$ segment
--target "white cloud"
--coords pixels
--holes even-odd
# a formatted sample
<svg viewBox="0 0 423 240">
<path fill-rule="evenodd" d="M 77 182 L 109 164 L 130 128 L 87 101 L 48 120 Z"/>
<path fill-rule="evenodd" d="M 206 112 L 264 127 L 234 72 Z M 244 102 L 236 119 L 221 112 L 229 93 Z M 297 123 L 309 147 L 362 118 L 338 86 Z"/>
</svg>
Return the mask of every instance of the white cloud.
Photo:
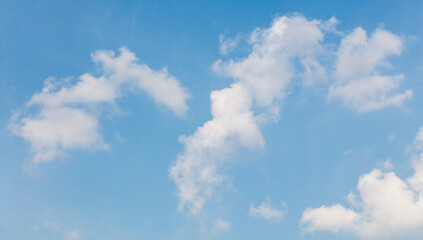
<svg viewBox="0 0 423 240">
<path fill-rule="evenodd" d="M 176 115 L 181 116 L 187 111 L 186 101 L 189 96 L 188 91 L 179 84 L 178 80 L 164 69 L 157 71 L 150 69 L 147 65 L 139 63 L 133 52 L 123 47 L 119 56 L 114 56 L 114 51 L 97 51 L 91 55 L 93 60 L 99 64 L 103 73 L 99 78 L 87 73 L 80 76 L 75 83 L 71 83 L 69 79 L 65 79 L 60 82 L 51 77 L 45 80 L 42 91 L 33 95 L 27 104 L 28 108 L 35 106 L 39 107 L 39 111 L 34 114 L 28 114 L 23 117 L 16 115 L 12 117 L 9 127 L 14 134 L 23 138 L 30 143 L 33 157 L 29 165 L 35 166 L 41 162 L 51 161 L 64 155 L 66 150 L 77 149 L 108 149 L 98 129 L 102 105 L 116 106 L 115 100 L 121 97 L 125 91 L 144 90 L 154 99 L 156 103 L 172 110 Z"/>
<path fill-rule="evenodd" d="M 220 90 L 211 92 L 211 113 L 213 118 L 199 127 L 193 135 L 180 137 L 180 141 L 184 144 L 184 152 L 178 156 L 176 161 L 169 169 L 170 178 L 176 183 L 180 210 L 188 209 L 192 214 L 198 213 L 213 195 L 216 188 L 227 180 L 219 171 L 220 166 L 230 160 L 229 155 L 239 146 L 249 148 L 263 148 L 264 140 L 260 130 L 261 125 L 269 122 L 276 121 L 279 117 L 279 105 L 287 94 L 288 86 L 292 79 L 297 75 L 306 79 L 306 83 L 312 81 L 312 76 L 319 77 L 325 74 L 315 56 L 321 49 L 320 43 L 323 39 L 323 34 L 319 28 L 321 22 L 316 20 L 308 20 L 300 15 L 290 17 L 283 16 L 275 19 L 271 26 L 266 29 L 256 29 L 251 35 L 252 52 L 245 58 L 225 62 L 221 60 L 215 62 L 213 69 L 218 73 L 234 80 L 230 87 Z M 305 69 L 303 73 L 296 73 L 293 60 L 298 60 Z"/>
<path fill-rule="evenodd" d="M 241 37 L 239 34 L 233 39 L 234 38 L 225 37 L 224 33 L 223 35 L 222 33 L 220 36 L 219 34 L 220 54 L 225 55 L 229 53 L 231 51 L 236 48 L 240 41 Z"/>
<path fill-rule="evenodd" d="M 44 226 L 53 230 L 57 230 L 56 231 L 60 229 L 60 224 L 59 222 L 45 221 L 44 224 Z"/>
<path fill-rule="evenodd" d="M 346 232 L 351 233 L 365 239 L 383 239 L 403 237 L 413 233 L 421 232 L 423 228 L 423 152 L 414 159 L 414 174 L 405 180 L 401 179 L 392 171 L 385 172 L 380 169 L 373 169 L 370 173 L 362 175 L 359 179 L 357 187 L 358 195 L 351 193 L 348 198 L 354 208 L 348 208 L 340 204 L 334 204 L 330 206 L 322 206 L 318 208 L 308 208 L 303 213 L 301 224 L 305 226 L 305 230 L 309 232 L 322 231 L 328 231 L 336 233 L 341 232 Z M 387 170 L 393 166 L 388 162 L 388 166 Z M 415 140 L 419 142 L 419 135 Z"/>
<path fill-rule="evenodd" d="M 390 158 L 389 158 L 382 164 L 382 168 L 385 170 L 392 170 L 394 168 Z"/>
<path fill-rule="evenodd" d="M 388 139 L 389 143 L 393 143 L 396 139 L 396 136 L 393 134 L 392 134 L 388 136 Z"/>
<path fill-rule="evenodd" d="M 74 230 L 75 231 L 69 231 L 64 233 L 65 237 L 66 240 L 76 240 L 80 239 L 81 236 L 79 232 Z"/>
<path fill-rule="evenodd" d="M 61 234 L 59 235 L 63 235 L 65 240 L 77 240 L 81 238 L 81 234 L 80 232 L 76 230 L 66 231 L 62 229 L 60 222 L 46 221 L 45 221 L 43 225 L 47 228 L 59 233 Z M 32 229 L 35 231 L 39 230 L 39 226 L 38 228 L 37 226 Z"/>
<path fill-rule="evenodd" d="M 270 200 L 268 197 L 267 200 L 263 202 L 259 205 L 256 208 L 251 202 L 249 210 L 249 216 L 262 218 L 266 220 L 266 221 L 275 222 L 279 221 L 284 216 L 284 212 L 283 209 L 278 210 L 278 209 L 271 206 Z M 283 202 L 283 207 L 285 207 L 285 205 Z"/>
<path fill-rule="evenodd" d="M 218 218 L 215 224 L 215 229 L 218 230 L 223 231 L 227 231 L 231 229 L 231 223 L 227 221 L 223 220 L 219 218 L 219 220 Z"/>
<path fill-rule="evenodd" d="M 353 149 L 349 149 L 343 152 L 344 157 L 345 156 L 351 155 L 353 153 Z"/>
<path fill-rule="evenodd" d="M 33 154 L 32 163 L 37 164 L 41 162 L 50 161 L 55 159 L 64 155 L 63 149 L 89 149 L 102 148 L 107 149 L 107 145 L 103 141 L 98 129 L 98 121 L 97 117 L 89 113 L 85 110 L 71 107 L 43 107 L 39 113 L 35 116 L 30 116 L 20 119 L 19 124 L 12 127 L 12 129 L 15 134 L 30 142 Z"/>
<path fill-rule="evenodd" d="M 343 33 L 337 30 L 336 27 L 339 23 L 339 20 L 335 17 L 333 16 L 328 20 L 321 23 L 321 29 L 325 31 L 325 32 L 329 32 L 334 33 L 338 35 L 342 35 Z"/>
<path fill-rule="evenodd" d="M 139 63 L 134 53 L 130 52 L 127 48 L 120 48 L 121 56 L 115 57 L 113 51 L 98 51 L 92 54 L 92 58 L 95 62 L 100 64 L 107 78 L 116 84 L 119 84 L 125 86 L 127 83 L 132 90 L 137 88 L 145 91 L 154 99 L 156 103 L 170 109 L 178 116 L 183 116 L 188 109 L 186 102 L 190 95 L 187 89 L 181 86 L 177 78 L 167 72 L 166 68 L 156 71 L 151 69 L 145 64 Z"/>
<path fill-rule="evenodd" d="M 225 161 L 227 156 L 235 145 L 243 145 L 251 147 L 258 147 L 263 146 L 264 141 L 251 109 L 252 101 L 241 84 L 233 84 L 231 88 L 227 88 L 219 91 L 213 91 L 211 95 L 213 119 L 207 122 L 201 127 L 191 136 L 183 136 L 179 139 L 186 146 L 183 154 L 179 155 L 177 161 L 170 167 L 170 176 L 176 183 L 179 191 L 180 203 L 179 207 L 181 211 L 185 206 L 194 214 L 200 211 L 206 201 L 212 196 L 214 188 L 218 186 L 223 182 L 224 178 L 218 171 L 218 165 Z"/>
<path fill-rule="evenodd" d="M 421 127 L 418 132 L 414 142 L 414 145 L 418 150 L 422 150 L 423 148 L 423 127 Z"/>
<path fill-rule="evenodd" d="M 388 107 L 401 107 L 406 99 L 412 98 L 412 90 L 407 90 L 400 93 L 397 92 L 400 83 L 404 77 L 402 74 L 394 75 L 381 75 L 379 71 L 381 67 L 390 67 L 390 64 L 385 60 L 390 56 L 400 54 L 404 48 L 401 38 L 383 29 L 378 29 L 368 38 L 366 31 L 359 27 L 343 38 L 337 54 L 337 58 L 335 74 L 336 82 L 329 87 L 328 100 L 336 99 L 340 99 L 343 103 L 359 112 L 367 112 L 377 110 Z"/>
</svg>

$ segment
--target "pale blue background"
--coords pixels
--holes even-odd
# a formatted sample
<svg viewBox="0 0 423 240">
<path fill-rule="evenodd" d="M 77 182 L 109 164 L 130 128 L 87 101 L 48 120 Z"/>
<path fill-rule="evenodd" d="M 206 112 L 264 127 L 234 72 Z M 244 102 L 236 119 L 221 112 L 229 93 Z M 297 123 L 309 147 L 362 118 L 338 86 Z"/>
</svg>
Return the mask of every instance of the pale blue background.
<svg viewBox="0 0 423 240">
<path fill-rule="evenodd" d="M 399 176 L 405 177 L 412 173 L 409 160 L 404 150 L 413 140 L 418 128 L 423 125 L 423 41 L 423 1 L 150 1 L 30 1 L 0 0 L 0 240 L 64 239 L 62 235 L 42 227 L 45 221 L 60 221 L 62 229 L 82 231 L 85 240 L 181 239 L 351 239 L 348 235 L 336 235 L 324 233 L 304 234 L 299 226 L 302 211 L 308 207 L 317 207 L 337 202 L 346 203 L 346 195 L 355 188 L 358 177 L 390 158 Z M 177 139 L 180 135 L 193 133 L 197 127 L 210 118 L 209 107 L 209 91 L 227 87 L 230 82 L 216 75 L 210 68 L 211 64 L 220 57 L 218 35 L 224 33 L 231 37 L 239 33 L 246 35 L 257 27 L 268 27 L 275 16 L 298 12 L 310 18 L 325 19 L 335 16 L 340 20 L 339 31 L 350 31 L 359 25 L 369 32 L 381 26 L 394 33 L 404 37 L 406 49 L 401 56 L 390 59 L 395 71 L 406 74 L 400 89 L 413 89 L 414 95 L 402 110 L 392 108 L 364 114 L 358 114 L 336 102 L 328 103 L 325 98 L 327 89 L 305 90 L 297 86 L 285 101 L 279 123 L 264 127 L 263 132 L 266 142 L 266 149 L 257 151 L 242 151 L 235 155 L 236 163 L 226 169 L 236 191 L 223 191 L 221 202 L 212 202 L 198 219 L 178 212 L 174 185 L 167 175 L 168 166 L 183 149 Z M 8 131 L 7 124 L 14 110 L 22 108 L 31 95 L 42 88 L 43 80 L 50 76 L 63 77 L 97 71 L 88 54 L 99 49 L 115 50 L 125 45 L 154 70 L 166 66 L 191 92 L 193 97 L 188 103 L 190 110 L 186 119 L 180 119 L 156 107 L 152 99 L 145 94 L 129 95 L 118 102 L 124 115 L 101 118 L 100 128 L 106 142 L 111 145 L 111 152 L 72 151 L 66 159 L 40 165 L 40 176 L 29 176 L 22 171 L 22 164 L 30 158 L 29 145 Z M 251 200 L 257 204 L 265 200 L 267 195 L 275 206 L 285 201 L 287 205 L 287 214 L 281 222 L 273 224 L 247 215 Z M 201 231 L 203 224 L 209 225 L 218 217 L 231 222 L 232 230 L 220 233 L 205 233 Z M 243 45 L 232 56 L 243 56 L 249 52 Z M 390 144 L 387 137 L 394 133 L 398 141 Z M 123 138 L 123 143 L 117 140 L 114 133 L 119 133 Z M 340 38 L 332 35 L 331 41 L 339 42 Z M 350 149 L 352 153 L 344 157 L 343 152 Z M 308 101 L 300 103 L 305 96 Z"/>
</svg>

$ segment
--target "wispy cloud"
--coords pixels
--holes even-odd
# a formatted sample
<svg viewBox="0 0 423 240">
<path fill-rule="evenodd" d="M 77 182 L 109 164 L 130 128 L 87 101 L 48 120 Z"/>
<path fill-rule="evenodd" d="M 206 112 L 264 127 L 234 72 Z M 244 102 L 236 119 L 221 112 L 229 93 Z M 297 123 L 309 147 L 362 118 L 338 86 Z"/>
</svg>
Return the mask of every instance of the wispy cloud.
<svg viewBox="0 0 423 240">
<path fill-rule="evenodd" d="M 256 207 L 252 202 L 250 205 L 249 212 L 249 216 L 253 217 L 257 217 L 265 219 L 267 221 L 272 222 L 276 222 L 281 220 L 284 215 L 284 209 L 281 208 L 279 209 L 271 206 L 270 199 L 271 198 L 267 198 L 266 200 Z M 281 207 L 286 208 L 286 204 L 284 202 Z"/>
<path fill-rule="evenodd" d="M 43 227 L 57 233 L 63 237 L 63 239 L 68 240 L 77 240 L 81 239 L 82 235 L 80 231 L 76 230 L 64 230 L 60 222 L 49 221 L 45 221 L 43 225 Z M 41 228 L 37 226 L 33 228 L 33 231 L 37 231 Z"/>
<path fill-rule="evenodd" d="M 66 240 L 76 240 L 80 239 L 81 236 L 79 232 L 77 231 L 69 231 L 64 233 Z"/>
<path fill-rule="evenodd" d="M 230 222 L 223 220 L 220 218 L 216 220 L 215 225 L 215 229 L 219 231 L 229 231 L 231 229 L 232 225 Z"/>
<path fill-rule="evenodd" d="M 227 37 L 223 34 L 219 35 L 220 54 L 225 55 L 229 53 L 231 51 L 236 48 L 239 43 L 241 39 L 241 35 L 239 34 L 234 38 Z"/>
<path fill-rule="evenodd" d="M 353 153 L 353 149 L 347 149 L 349 150 L 345 150 L 343 153 L 344 156 L 347 156 L 352 154 Z"/>
<path fill-rule="evenodd" d="M 389 143 L 393 143 L 396 139 L 396 136 L 393 134 L 392 134 L 388 136 L 388 139 Z"/>
</svg>

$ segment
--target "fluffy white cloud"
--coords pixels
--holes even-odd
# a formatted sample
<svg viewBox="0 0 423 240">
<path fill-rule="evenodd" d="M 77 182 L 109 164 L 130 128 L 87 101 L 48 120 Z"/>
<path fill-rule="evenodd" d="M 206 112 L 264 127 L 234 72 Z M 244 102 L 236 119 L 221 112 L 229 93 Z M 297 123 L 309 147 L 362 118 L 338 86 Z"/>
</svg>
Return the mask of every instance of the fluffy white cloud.
<svg viewBox="0 0 423 240">
<path fill-rule="evenodd" d="M 187 89 L 181 86 L 177 78 L 167 72 L 166 68 L 156 71 L 151 69 L 145 64 L 139 63 L 134 53 L 130 52 L 127 48 L 120 48 L 120 56 L 115 57 L 113 51 L 97 51 L 91 55 L 93 60 L 97 63 L 101 65 L 104 72 L 105 77 L 111 81 L 119 87 L 125 87 L 127 83 L 131 89 L 140 89 L 146 91 L 154 100 L 158 104 L 170 109 L 178 116 L 183 116 L 188 109 L 186 102 L 190 95 Z"/>
<path fill-rule="evenodd" d="M 19 136 L 30 142 L 32 151 L 34 155 L 32 159 L 32 164 L 37 164 L 41 162 L 53 160 L 64 155 L 63 149 L 87 149 L 102 148 L 107 149 L 107 145 L 103 141 L 101 135 L 98 131 L 98 118 L 84 110 L 70 107 L 43 107 L 41 111 L 36 115 L 27 117 L 20 119 L 19 124 L 12 127 L 13 132 Z"/>
<path fill-rule="evenodd" d="M 385 239 L 402 237 L 412 233 L 418 232 L 422 233 L 423 225 L 423 152 L 414 159 L 414 174 L 405 180 L 401 179 L 392 171 L 385 172 L 380 169 L 374 169 L 371 172 L 360 177 L 357 185 L 358 197 L 351 192 L 348 198 L 354 208 L 348 208 L 340 204 L 336 204 L 329 206 L 322 206 L 318 208 L 309 208 L 304 211 L 302 216 L 301 223 L 305 226 L 305 230 L 310 232 L 319 231 L 344 232 L 351 233 L 365 239 Z M 418 134 L 415 142 L 420 142 Z"/>
<path fill-rule="evenodd" d="M 114 51 L 97 51 L 91 55 L 93 60 L 100 65 L 103 73 L 99 78 L 87 73 L 82 75 L 73 84 L 68 78 L 60 82 L 50 77 L 45 82 L 42 91 L 33 95 L 27 104 L 27 108 L 35 106 L 39 107 L 39 111 L 22 117 L 18 115 L 12 118 L 9 127 L 14 134 L 23 138 L 30 143 L 33 157 L 30 163 L 36 165 L 41 162 L 50 161 L 64 155 L 64 150 L 77 149 L 108 149 L 98 129 L 101 106 L 107 104 L 115 107 L 115 100 L 122 96 L 123 91 L 144 90 L 154 99 L 157 104 L 165 106 L 179 116 L 183 116 L 187 109 L 186 101 L 189 96 L 188 91 L 179 84 L 178 80 L 164 69 L 157 71 L 150 69 L 147 65 L 139 63 L 133 52 L 123 47 L 119 56 L 114 56 Z"/>
<path fill-rule="evenodd" d="M 269 197 L 268 199 L 256 207 L 252 204 L 250 204 L 249 212 L 249 216 L 263 218 L 267 221 L 275 222 L 280 220 L 284 215 L 284 212 L 281 208 L 280 210 L 271 206 Z M 285 204 L 282 205 L 285 207 Z"/>
<path fill-rule="evenodd" d="M 366 112 L 380 109 L 392 106 L 397 107 L 401 107 L 405 100 L 412 97 L 412 90 L 407 90 L 398 94 L 399 83 L 405 78 L 402 74 L 396 75 L 381 75 L 379 71 L 380 67 L 390 67 L 389 63 L 385 60 L 390 56 L 400 54 L 404 48 L 401 38 L 385 30 L 379 29 L 372 33 L 370 37 L 367 37 L 367 33 L 362 28 L 358 27 L 354 31 L 343 38 L 337 54 L 337 58 L 335 74 L 336 81 L 329 89 L 328 99 L 340 99 L 343 103 L 359 112 Z"/>
<path fill-rule="evenodd" d="M 179 210 L 187 209 L 193 214 L 198 213 L 213 195 L 216 187 L 220 186 L 227 179 L 218 171 L 221 165 L 230 160 L 229 156 L 236 147 L 259 148 L 264 147 L 264 141 L 260 129 L 261 125 L 278 119 L 280 102 L 285 98 L 289 84 L 295 76 L 303 77 L 307 83 L 311 82 L 311 76 L 324 77 L 325 73 L 316 58 L 316 53 L 322 49 L 320 43 L 323 39 L 323 34 L 320 28 L 321 22 L 316 20 L 308 20 L 301 16 L 283 16 L 275 19 L 272 25 L 266 29 L 256 29 L 251 35 L 252 52 L 246 57 L 241 59 L 225 61 L 217 60 L 212 68 L 218 73 L 234 80 L 230 87 L 220 90 L 211 92 L 211 113 L 213 118 L 199 127 L 192 136 L 183 136 L 179 139 L 184 145 L 184 152 L 178 156 L 176 161 L 169 169 L 170 178 L 176 183 L 178 189 L 179 203 Z M 304 72 L 299 73 L 295 70 L 294 63 L 297 59 L 304 68 Z"/>
<path fill-rule="evenodd" d="M 181 136 L 180 141 L 184 143 L 185 147 L 184 153 L 179 156 L 176 162 L 170 169 L 170 177 L 174 180 L 178 187 L 180 200 L 180 210 L 187 206 L 193 214 L 197 213 L 203 206 L 206 200 L 212 196 L 214 188 L 222 183 L 225 178 L 218 171 L 218 165 L 225 161 L 227 156 L 235 145 L 243 145 L 251 147 L 262 146 L 264 143 L 261 133 L 251 110 L 252 100 L 248 95 L 244 88 L 239 84 L 233 84 L 231 88 L 227 88 L 219 91 L 213 91 L 211 95 L 213 119 L 207 122 L 201 127 L 191 136 Z"/>
</svg>

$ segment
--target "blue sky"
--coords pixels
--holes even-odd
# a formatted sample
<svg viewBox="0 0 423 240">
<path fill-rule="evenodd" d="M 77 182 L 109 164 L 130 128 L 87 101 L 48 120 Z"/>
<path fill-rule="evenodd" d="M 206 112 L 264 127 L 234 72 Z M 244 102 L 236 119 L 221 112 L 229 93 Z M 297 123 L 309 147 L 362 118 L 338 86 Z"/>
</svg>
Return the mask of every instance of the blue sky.
<svg viewBox="0 0 423 240">
<path fill-rule="evenodd" d="M 10 240 L 189 239 L 423 239 L 423 156 L 423 115 L 421 109 L 423 102 L 423 54 L 422 1 L 230 1 L 3 1 L 0 5 L 0 239 Z"/>
</svg>

